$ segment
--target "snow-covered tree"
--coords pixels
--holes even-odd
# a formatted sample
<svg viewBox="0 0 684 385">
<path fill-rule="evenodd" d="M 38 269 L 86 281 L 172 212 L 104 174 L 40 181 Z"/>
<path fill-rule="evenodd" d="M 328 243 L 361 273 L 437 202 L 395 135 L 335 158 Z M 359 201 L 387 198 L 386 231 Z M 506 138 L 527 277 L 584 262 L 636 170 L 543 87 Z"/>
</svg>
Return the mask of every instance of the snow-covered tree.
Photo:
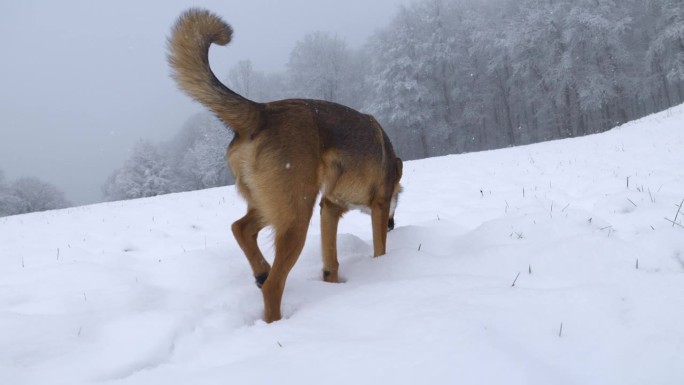
<svg viewBox="0 0 684 385">
<path fill-rule="evenodd" d="M 267 102 L 286 98 L 290 96 L 291 92 L 288 88 L 286 77 L 282 74 L 266 74 L 265 72 L 254 70 L 250 60 L 240 61 L 229 70 L 227 81 L 227 85 L 237 93 L 249 99 L 259 102 Z"/>
<path fill-rule="evenodd" d="M 375 35 L 370 44 L 369 50 L 373 53 L 372 71 L 368 78 L 374 91 L 374 98 L 368 109 L 382 121 L 397 140 L 395 145 L 400 153 L 410 153 L 418 157 L 426 157 L 431 155 L 427 139 L 429 123 L 432 117 L 430 107 L 432 96 L 428 85 L 421 75 L 419 67 L 422 59 L 418 48 L 423 37 L 419 34 L 419 22 L 409 8 L 403 7 L 388 28 Z"/>
<path fill-rule="evenodd" d="M 205 114 L 194 121 L 200 123 L 191 127 L 197 136 L 192 144 L 184 151 L 178 170 L 186 189 L 195 190 L 226 185 L 233 182 L 226 163 L 226 155 L 227 147 L 232 137 L 232 133 L 217 119 L 211 115 Z"/>
<path fill-rule="evenodd" d="M 65 197 L 64 193 L 52 184 L 33 177 L 24 177 L 14 181 L 9 185 L 0 180 L 0 216 L 20 214 L 41 211 L 65 208 L 73 205 Z"/>
<path fill-rule="evenodd" d="M 168 165 L 166 161 L 160 154 L 156 146 L 149 141 L 141 140 L 135 146 L 132 151 L 131 156 L 125 163 L 123 167 L 115 171 L 109 178 L 103 187 L 103 194 L 106 201 L 131 199 L 154 196 L 171 192 L 171 173 Z"/>
<path fill-rule="evenodd" d="M 213 115 L 207 112 L 203 112 L 194 116 L 189 119 L 175 138 L 164 146 L 164 153 L 173 172 L 173 191 L 187 191 L 222 186 L 232 183 L 233 179 L 228 169 L 225 157 L 228 144 L 232 138 L 232 132 L 227 128 Z"/>
<path fill-rule="evenodd" d="M 646 25 L 648 33 L 653 34 L 653 38 L 648 42 L 645 67 L 651 75 L 647 82 L 650 87 L 645 88 L 652 90 L 651 95 L 660 108 L 664 108 L 684 99 L 684 3 L 680 0 L 661 0 L 659 1 L 648 1 L 644 14 L 652 17 L 648 20 L 654 25 Z M 657 84 L 657 88 L 652 86 Z"/>
<path fill-rule="evenodd" d="M 229 70 L 228 77 L 228 86 L 234 91 L 248 99 L 253 97 L 254 86 L 256 74 L 252 67 L 252 64 L 250 60 L 241 60 Z"/>
<path fill-rule="evenodd" d="M 158 146 L 146 140 L 140 141 L 133 149 L 130 157 L 121 168 L 112 173 L 102 188 L 104 199 L 109 201 L 130 199 L 160 195 L 172 192 L 189 191 L 227 185 L 233 182 L 225 160 L 227 147 L 233 135 L 214 115 L 204 112 L 192 116 L 173 139 Z"/>
<path fill-rule="evenodd" d="M 0 216 L 5 216 L 18 214 L 22 212 L 22 201 L 16 196 L 15 192 L 6 181 L 4 171 L 0 169 Z"/>
<path fill-rule="evenodd" d="M 288 71 L 290 78 L 290 87 L 296 97 L 312 98 L 347 104 L 350 98 L 345 88 L 350 77 L 349 71 L 351 54 L 345 43 L 341 38 L 322 32 L 314 32 L 307 35 L 297 43 L 290 55 L 288 66 Z"/>
</svg>

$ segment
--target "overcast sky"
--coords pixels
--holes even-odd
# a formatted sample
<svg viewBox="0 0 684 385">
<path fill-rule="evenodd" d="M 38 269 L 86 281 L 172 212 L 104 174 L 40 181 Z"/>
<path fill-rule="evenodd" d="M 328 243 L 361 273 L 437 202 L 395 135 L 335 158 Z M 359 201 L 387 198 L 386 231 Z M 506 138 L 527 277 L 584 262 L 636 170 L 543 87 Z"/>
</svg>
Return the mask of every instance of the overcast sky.
<svg viewBox="0 0 684 385">
<path fill-rule="evenodd" d="M 188 1 L 172 0 L 149 2 L 125 0 L 103 2 L 86 0 L 32 1 L 0 1 L 0 166 L 9 180 L 24 176 L 34 176 L 55 184 L 67 194 L 67 198 L 78 204 L 100 201 L 100 187 L 113 170 L 121 166 L 138 139 L 166 140 L 174 135 L 186 119 L 202 108 L 177 90 L 170 77 L 165 58 L 165 41 L 171 26 L 182 10 L 195 5 L 206 7 L 223 17 L 235 30 L 233 41 L 227 48 L 215 47 L 211 53 L 212 65 L 219 78 L 225 78 L 229 68 L 239 60 L 250 59 L 255 69 L 270 72 L 283 70 L 296 41 L 312 31 L 326 31 L 340 36 L 353 48 L 360 47 L 373 32 L 387 24 L 406 0 L 227 0 Z"/>
</svg>

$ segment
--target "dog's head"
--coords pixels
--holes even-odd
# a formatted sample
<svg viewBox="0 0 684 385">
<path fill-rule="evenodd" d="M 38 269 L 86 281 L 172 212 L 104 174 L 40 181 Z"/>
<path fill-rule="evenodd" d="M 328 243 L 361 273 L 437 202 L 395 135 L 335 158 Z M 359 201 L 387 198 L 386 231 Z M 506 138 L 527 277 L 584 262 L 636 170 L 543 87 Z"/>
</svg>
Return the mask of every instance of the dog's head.
<svg viewBox="0 0 684 385">
<path fill-rule="evenodd" d="M 395 225 L 395 211 L 398 204 L 399 195 L 402 191 L 402 187 L 400 183 L 403 171 L 403 163 L 400 158 L 396 158 L 395 175 L 396 175 L 393 190 L 390 207 L 390 210 L 388 224 L 388 231 L 394 230 Z"/>
</svg>

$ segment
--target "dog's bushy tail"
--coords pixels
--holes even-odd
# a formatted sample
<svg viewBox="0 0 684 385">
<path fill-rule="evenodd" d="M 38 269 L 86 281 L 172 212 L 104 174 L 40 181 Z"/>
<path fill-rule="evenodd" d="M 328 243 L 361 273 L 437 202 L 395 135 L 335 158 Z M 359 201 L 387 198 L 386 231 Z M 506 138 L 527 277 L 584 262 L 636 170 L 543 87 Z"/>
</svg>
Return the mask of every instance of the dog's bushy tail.
<svg viewBox="0 0 684 385">
<path fill-rule="evenodd" d="M 260 105 L 241 96 L 228 88 L 217 79 L 210 67 L 208 57 L 209 48 L 211 44 L 226 45 L 231 41 L 233 29 L 218 16 L 206 10 L 193 8 L 186 11 L 179 17 L 174 26 L 168 42 L 168 61 L 172 69 L 172 75 L 182 90 L 214 112 L 225 123 L 240 135 L 248 135 L 258 127 Z"/>
</svg>

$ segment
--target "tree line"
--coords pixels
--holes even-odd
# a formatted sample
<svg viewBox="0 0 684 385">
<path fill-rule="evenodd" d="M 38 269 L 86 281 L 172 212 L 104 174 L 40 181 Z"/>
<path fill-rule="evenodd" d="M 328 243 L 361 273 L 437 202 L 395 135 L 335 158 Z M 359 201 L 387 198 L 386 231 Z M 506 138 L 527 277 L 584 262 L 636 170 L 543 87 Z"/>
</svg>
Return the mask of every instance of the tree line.
<svg viewBox="0 0 684 385">
<path fill-rule="evenodd" d="M 4 172 L 0 169 L 0 217 L 69 207 L 73 205 L 65 197 L 64 193 L 52 184 L 33 177 L 25 177 L 10 181 L 6 180 Z"/>
<path fill-rule="evenodd" d="M 684 102 L 684 3 L 680 0 L 637 1 L 627 0 L 508 0 L 472 2 L 429 0 L 404 8 L 387 28 L 374 37 L 370 44 L 372 55 L 370 79 L 372 96 L 365 106 L 388 125 L 407 158 L 421 157 L 510 146 L 601 132 L 625 122 Z"/>
<path fill-rule="evenodd" d="M 197 190 L 231 184 L 233 180 L 225 161 L 226 149 L 232 137 L 232 132 L 222 125 L 220 121 L 208 112 L 203 112 L 191 117 L 185 124 L 176 136 L 169 141 L 156 144 L 147 140 L 141 140 L 135 145 L 123 166 L 112 173 L 102 187 L 103 198 L 107 201 L 123 200 L 154 196 L 167 193 Z"/>
<path fill-rule="evenodd" d="M 678 0 L 422 0 L 401 8 L 389 24 L 380 30 L 360 49 L 350 49 L 340 37 L 323 32 L 310 33 L 295 44 L 286 70 L 275 74 L 255 70 L 248 59 L 227 70 L 224 80 L 234 91 L 259 102 L 293 97 L 321 99 L 340 103 L 375 115 L 389 134 L 400 157 L 411 159 L 505 147 L 602 132 L 620 124 L 684 102 L 684 2 Z M 110 177 L 103 190 L 106 199 L 125 199 L 222 185 L 232 182 L 225 165 L 225 146 L 230 140 L 230 132 L 207 113 L 191 118 L 176 139 L 164 144 L 139 143 L 124 166 Z"/>
</svg>

